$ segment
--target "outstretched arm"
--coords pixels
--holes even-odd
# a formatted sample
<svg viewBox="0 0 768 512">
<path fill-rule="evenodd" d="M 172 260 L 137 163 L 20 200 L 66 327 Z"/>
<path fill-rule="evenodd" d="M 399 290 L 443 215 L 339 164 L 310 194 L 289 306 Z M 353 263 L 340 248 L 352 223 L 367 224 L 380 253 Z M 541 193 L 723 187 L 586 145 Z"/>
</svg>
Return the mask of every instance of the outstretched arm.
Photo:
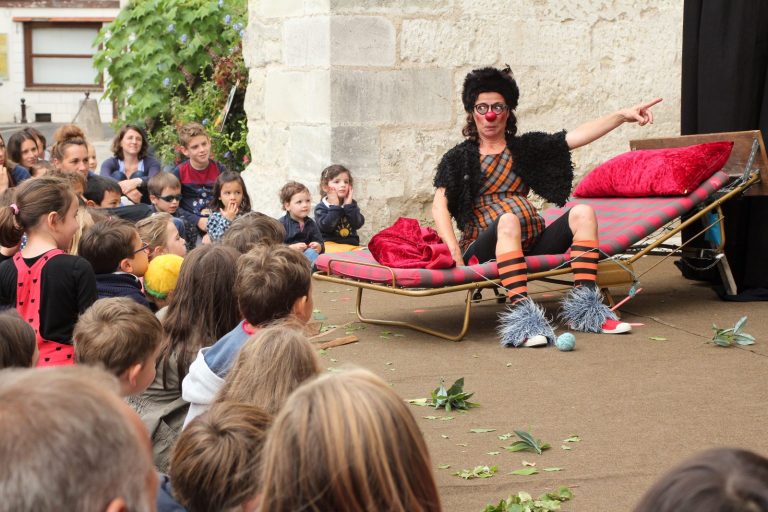
<svg viewBox="0 0 768 512">
<path fill-rule="evenodd" d="M 566 141 L 570 149 L 574 149 L 588 144 L 608 133 L 622 124 L 637 122 L 640 127 L 653 122 L 653 114 L 650 109 L 653 106 L 662 101 L 661 97 L 654 100 L 623 109 L 582 124 L 566 134 Z"/>
</svg>

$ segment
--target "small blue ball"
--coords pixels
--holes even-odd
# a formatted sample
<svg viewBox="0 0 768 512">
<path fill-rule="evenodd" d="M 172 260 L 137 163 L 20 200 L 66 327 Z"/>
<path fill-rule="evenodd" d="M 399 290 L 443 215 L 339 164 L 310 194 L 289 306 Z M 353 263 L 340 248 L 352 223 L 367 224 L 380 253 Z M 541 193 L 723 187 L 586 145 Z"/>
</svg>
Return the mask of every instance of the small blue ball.
<svg viewBox="0 0 768 512">
<path fill-rule="evenodd" d="M 570 351 L 574 349 L 575 345 L 575 336 L 569 332 L 565 332 L 556 338 L 555 345 L 560 351 Z"/>
</svg>

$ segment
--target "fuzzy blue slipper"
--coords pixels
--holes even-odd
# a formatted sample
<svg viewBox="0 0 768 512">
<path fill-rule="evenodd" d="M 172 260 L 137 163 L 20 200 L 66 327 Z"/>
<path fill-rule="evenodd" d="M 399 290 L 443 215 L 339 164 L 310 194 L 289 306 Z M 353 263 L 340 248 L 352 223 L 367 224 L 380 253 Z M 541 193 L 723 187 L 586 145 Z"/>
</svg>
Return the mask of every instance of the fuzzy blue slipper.
<svg viewBox="0 0 768 512">
<path fill-rule="evenodd" d="M 513 305 L 508 306 L 506 310 L 499 314 L 499 323 L 497 330 L 501 345 L 507 347 L 519 347 L 528 339 L 537 336 L 544 336 L 549 344 L 554 344 L 555 334 L 542 308 L 534 303 L 529 297 Z"/>
<path fill-rule="evenodd" d="M 603 324 L 608 320 L 618 320 L 617 316 L 608 306 L 603 303 L 603 296 L 599 289 L 585 286 L 579 286 L 571 289 L 561 303 L 561 311 L 559 315 L 560 320 L 571 329 L 584 332 L 602 333 Z"/>
</svg>

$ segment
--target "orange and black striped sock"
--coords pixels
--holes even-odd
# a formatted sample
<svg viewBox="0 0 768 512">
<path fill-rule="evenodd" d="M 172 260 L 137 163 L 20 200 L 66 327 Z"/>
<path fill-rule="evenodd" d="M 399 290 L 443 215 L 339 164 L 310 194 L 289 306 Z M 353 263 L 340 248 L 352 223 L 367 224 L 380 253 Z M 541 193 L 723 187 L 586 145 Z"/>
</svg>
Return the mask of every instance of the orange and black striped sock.
<svg viewBox="0 0 768 512">
<path fill-rule="evenodd" d="M 497 258 L 498 271 L 502 286 L 507 290 L 507 296 L 513 299 L 513 304 L 527 297 L 527 266 L 522 250 L 517 250 L 501 254 Z"/>
<path fill-rule="evenodd" d="M 592 288 L 596 288 L 597 273 L 599 254 L 598 248 L 600 243 L 596 240 L 582 240 L 572 242 L 570 255 L 571 259 L 571 266 L 573 270 L 573 278 L 575 286 L 586 286 Z"/>
</svg>

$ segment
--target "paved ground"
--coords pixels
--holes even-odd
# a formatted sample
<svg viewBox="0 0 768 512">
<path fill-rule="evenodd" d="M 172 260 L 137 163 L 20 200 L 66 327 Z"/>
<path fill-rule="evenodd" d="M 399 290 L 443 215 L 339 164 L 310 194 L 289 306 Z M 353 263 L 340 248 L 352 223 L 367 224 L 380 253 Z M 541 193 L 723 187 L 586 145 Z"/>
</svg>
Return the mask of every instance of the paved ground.
<svg viewBox="0 0 768 512">
<path fill-rule="evenodd" d="M 624 320 L 642 324 L 629 334 L 616 336 L 577 334 L 576 350 L 567 354 L 553 349 L 506 349 L 499 346 L 494 330 L 498 304 L 486 303 L 473 310 L 471 330 L 462 343 L 447 342 L 406 330 L 369 325 L 353 332 L 361 338 L 358 343 L 329 350 L 323 357 L 326 367 L 357 365 L 369 368 L 387 380 L 404 399 L 427 397 L 443 377 L 449 383 L 462 376 L 481 408 L 452 414 L 411 406 L 427 440 L 445 511 L 479 511 L 487 504 L 521 490 L 536 494 L 567 484 L 577 496 L 563 510 L 594 511 L 630 510 L 647 487 L 662 473 L 689 455 L 712 446 L 738 446 L 768 454 L 768 436 L 765 429 L 766 377 L 768 373 L 768 304 L 721 302 L 709 287 L 684 280 L 669 259 L 641 278 L 644 291 L 622 308 Z M 365 310 L 368 315 L 425 321 L 439 328 L 457 324 L 462 310 L 463 293 L 420 300 L 373 294 Z M 328 323 L 339 325 L 354 321 L 354 291 L 347 287 L 316 282 L 314 301 Z M 749 319 L 745 330 L 759 339 L 749 350 L 708 345 L 712 323 L 729 327 L 745 314 Z M 497 436 L 515 429 L 528 430 L 553 447 L 542 455 L 505 452 Z M 451 473 L 479 465 L 498 465 L 498 473 L 493 478 L 464 481 Z M 556 293 L 547 285 L 537 285 L 533 288 L 550 296 L 539 298 L 553 315 L 556 311 Z M 522 461 L 535 462 L 540 474 L 516 477 L 508 472 L 523 467 Z M 638 264 L 640 271 L 659 261 L 658 257 L 647 257 Z M 478 434 L 468 432 L 474 428 L 494 428 L 495 432 Z M 579 443 L 562 443 L 572 433 L 581 437 Z M 541 468 L 562 467 L 560 472 L 541 472 Z M 424 416 L 453 417 L 449 420 L 429 420 Z M 345 335 L 338 330 L 323 339 Z M 616 291 L 621 298 L 627 289 Z M 437 469 L 449 463 L 450 469 Z"/>
</svg>

